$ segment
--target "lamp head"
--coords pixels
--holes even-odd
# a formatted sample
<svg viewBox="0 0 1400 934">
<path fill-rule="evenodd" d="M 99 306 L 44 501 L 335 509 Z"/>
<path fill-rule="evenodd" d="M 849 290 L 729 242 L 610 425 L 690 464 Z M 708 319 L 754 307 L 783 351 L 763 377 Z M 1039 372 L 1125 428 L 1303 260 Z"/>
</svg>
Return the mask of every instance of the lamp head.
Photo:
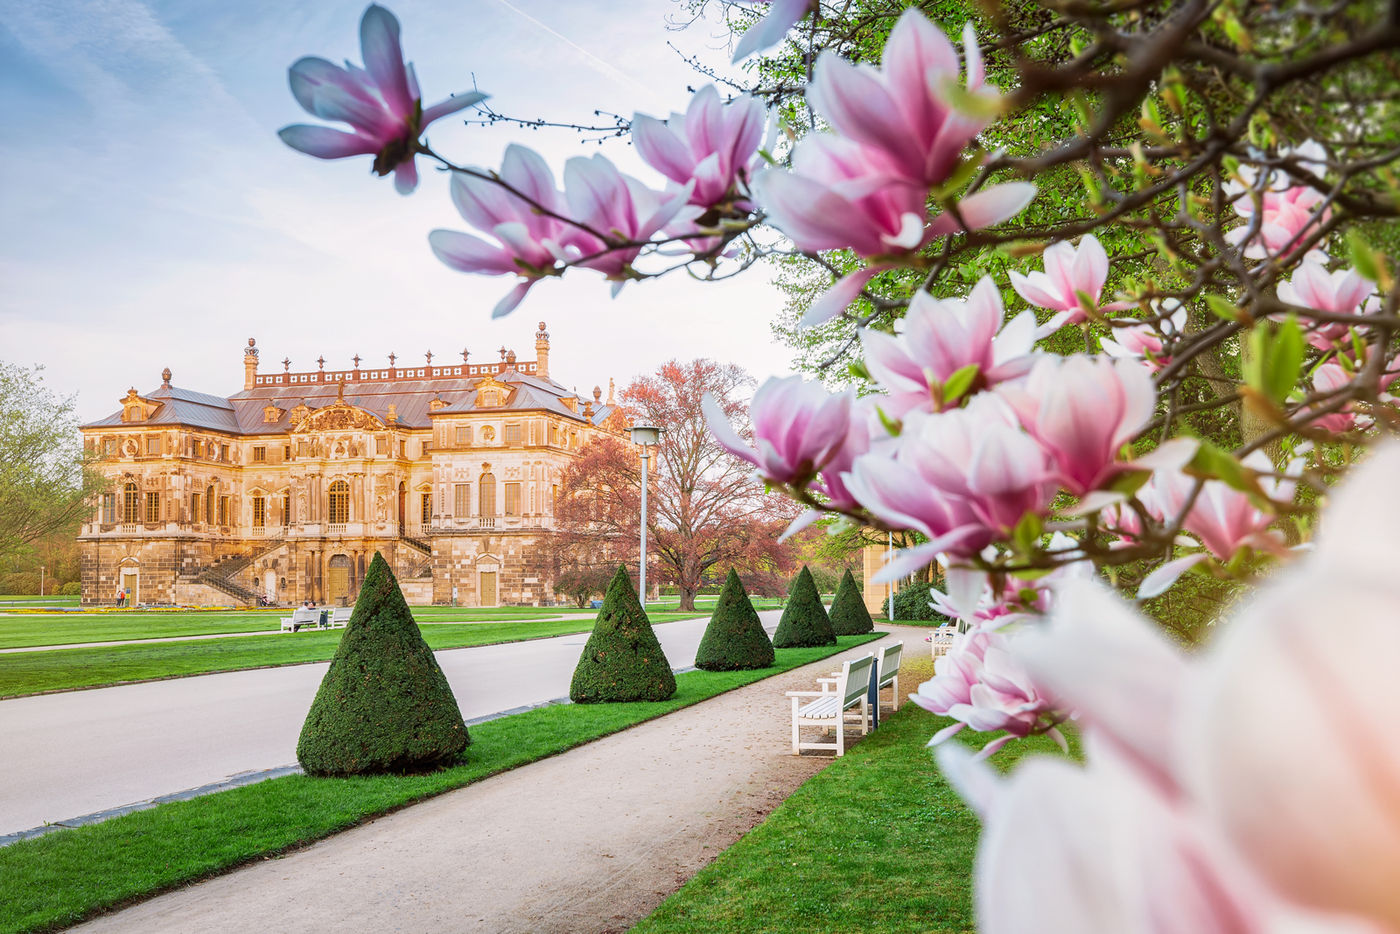
<svg viewBox="0 0 1400 934">
<path fill-rule="evenodd" d="M 647 425 L 635 425 L 630 428 L 631 439 L 634 444 L 647 446 L 659 444 L 660 435 L 665 429 Z"/>
</svg>

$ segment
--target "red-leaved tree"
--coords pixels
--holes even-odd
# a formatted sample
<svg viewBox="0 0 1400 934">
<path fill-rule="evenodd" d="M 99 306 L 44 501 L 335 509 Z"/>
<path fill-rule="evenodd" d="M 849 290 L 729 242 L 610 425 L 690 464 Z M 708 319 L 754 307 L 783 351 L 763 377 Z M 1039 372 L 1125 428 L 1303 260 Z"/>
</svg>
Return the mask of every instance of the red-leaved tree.
<svg viewBox="0 0 1400 934">
<path fill-rule="evenodd" d="M 794 561 L 794 548 L 776 541 L 797 511 L 789 499 L 765 494 L 751 467 L 718 446 L 701 413 L 701 398 L 711 392 L 730 417 L 741 424 L 746 415 L 746 397 L 753 381 L 742 368 L 701 359 L 667 362 L 653 375 L 636 380 L 621 393 L 621 400 L 633 422 L 651 424 L 666 429 L 649 465 L 648 532 L 652 579 L 676 585 L 682 610 L 693 610 L 695 596 L 713 569 L 726 572 L 731 565 L 743 573 L 788 574 Z M 636 563 L 639 537 L 641 468 L 638 449 L 625 440 L 602 436 L 587 446 L 564 473 L 556 513 L 556 563 L 562 575 L 587 579 L 589 569 Z"/>
</svg>

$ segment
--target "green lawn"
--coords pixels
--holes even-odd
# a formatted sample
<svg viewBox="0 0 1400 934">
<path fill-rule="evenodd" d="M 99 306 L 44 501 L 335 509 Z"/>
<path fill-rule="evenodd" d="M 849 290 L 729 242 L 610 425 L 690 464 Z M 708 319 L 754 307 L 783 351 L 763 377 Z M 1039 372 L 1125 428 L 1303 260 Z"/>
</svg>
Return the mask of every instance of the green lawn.
<svg viewBox="0 0 1400 934">
<path fill-rule="evenodd" d="M 48 594 L 44 595 L 0 595 L 0 607 L 7 606 L 78 606 L 81 598 L 76 595 L 67 595 Z"/>
<path fill-rule="evenodd" d="M 923 934 L 973 931 L 971 877 L 980 823 L 941 776 L 925 742 L 948 722 L 909 703 L 845 756 L 809 780 L 761 824 L 726 851 L 634 928 L 633 934 L 776 932 L 795 934 L 841 931 L 877 931 L 881 934 Z M 1056 751 L 1053 743 L 1042 737 L 1007 745 L 992 761 L 1004 767 L 1026 753 Z M 931 660 L 905 661 L 910 686 L 933 675 Z M 987 735 L 963 732 L 969 745 L 981 746 Z"/>
<path fill-rule="evenodd" d="M 0 654 L 0 698 L 36 693 L 169 677 L 330 660 L 336 649 L 343 629 L 321 631 L 157 643 L 119 645 Z M 420 631 L 433 650 L 501 643 L 590 631 L 595 620 L 592 615 L 576 619 L 542 622 L 451 624 L 423 626 Z"/>
<path fill-rule="evenodd" d="M 81 614 L 59 613 L 6 614 L 0 608 L 0 649 L 116 641 L 279 630 L 281 617 L 291 614 L 289 609 L 143 612 L 139 610 Z M 564 618 L 594 620 L 597 610 L 568 607 L 550 608 L 518 607 L 475 608 L 435 606 L 413 607 L 415 620 L 430 623 L 500 623 Z M 677 612 L 675 601 L 650 604 L 647 610 L 653 622 L 665 622 L 710 615 L 715 601 L 702 599 L 694 612 Z M 759 610 L 776 608 L 777 600 L 754 600 Z"/>
<path fill-rule="evenodd" d="M 0 848 L 0 933 L 50 930 L 71 925 L 102 910 L 128 903 L 315 840 L 400 807 L 559 752 L 749 683 L 812 662 L 882 635 L 840 637 L 840 646 L 809 649 L 778 649 L 774 668 L 744 672 L 690 672 L 677 676 L 678 692 L 669 702 L 550 706 L 474 726 L 464 764 L 432 774 L 333 779 L 290 776 L 131 814 L 87 827 L 68 829 Z"/>
</svg>

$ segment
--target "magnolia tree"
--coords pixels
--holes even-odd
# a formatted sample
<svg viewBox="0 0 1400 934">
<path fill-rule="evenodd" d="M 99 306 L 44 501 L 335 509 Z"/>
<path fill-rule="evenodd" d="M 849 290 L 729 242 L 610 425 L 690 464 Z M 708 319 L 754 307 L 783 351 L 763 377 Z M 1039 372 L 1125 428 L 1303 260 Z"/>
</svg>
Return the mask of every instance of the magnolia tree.
<svg viewBox="0 0 1400 934">
<path fill-rule="evenodd" d="M 561 179 L 537 152 L 512 144 L 499 167 L 457 166 L 420 136 L 430 122 L 483 102 L 474 92 L 425 108 L 391 13 L 371 5 L 360 26 L 364 68 L 305 58 L 291 68 L 292 93 L 310 113 L 351 127 L 295 126 L 281 131 L 289 145 L 320 158 L 364 156 L 408 194 L 420 159 L 452 174 L 452 197 L 470 231 L 432 231 L 430 247 L 451 268 L 513 282 L 493 314 L 509 314 L 542 277 L 601 275 L 614 288 L 681 269 L 703 280 L 729 277 L 767 258 L 821 273 L 801 322 L 823 347 L 826 380 L 773 379 L 754 393 L 744 438 L 717 405 L 707 406 L 715 438 L 806 509 L 794 529 L 825 518 L 913 536 L 884 573 L 893 578 L 939 562 L 948 585 L 938 604 L 963 630 L 915 699 L 954 722 L 936 738 L 946 770 L 986 820 L 978 871 L 979 924 L 989 931 L 1400 930 L 1400 750 L 1381 722 L 1399 700 L 1397 588 L 1384 576 L 1400 559 L 1399 453 L 1378 453 L 1322 523 L 1321 546 L 1306 559 L 1315 510 L 1371 441 L 1400 425 L 1394 398 L 1397 298 L 1384 250 L 1394 236 L 1400 127 L 1394 108 L 1400 19 L 1391 6 L 1344 2 L 1322 7 L 1223 2 L 939 5 L 933 18 L 904 2 L 719 4 L 742 32 L 736 49 L 752 85 L 708 84 L 666 119 L 640 115 L 620 125 L 655 178 L 632 179 L 602 155 L 567 160 Z M 1207 577 L 1245 582 L 1287 564 L 1207 654 L 1186 659 L 1104 589 L 1108 580 L 1140 601 Z M 1049 732 L 1076 716 L 1087 739 L 1088 765 L 1035 761 L 1005 782 L 947 738 L 963 728 L 992 733 L 981 757 L 1013 738 Z"/>
</svg>

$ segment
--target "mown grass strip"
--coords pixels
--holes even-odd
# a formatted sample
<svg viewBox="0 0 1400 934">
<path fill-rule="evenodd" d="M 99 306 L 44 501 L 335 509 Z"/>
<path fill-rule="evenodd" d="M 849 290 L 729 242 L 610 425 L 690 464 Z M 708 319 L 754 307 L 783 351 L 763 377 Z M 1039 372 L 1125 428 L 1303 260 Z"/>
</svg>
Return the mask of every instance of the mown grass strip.
<svg viewBox="0 0 1400 934">
<path fill-rule="evenodd" d="M 389 811 L 554 754 L 877 638 L 881 633 L 841 638 L 838 647 L 778 650 L 774 668 L 740 672 L 688 672 L 677 676 L 678 693 L 668 702 L 548 706 L 471 727 L 473 742 L 462 765 L 431 774 L 334 779 L 289 776 L 123 816 L 92 826 L 63 830 L 0 848 L 0 933 L 51 930 L 76 923 L 101 911 L 150 896 L 322 838 Z"/>
<path fill-rule="evenodd" d="M 936 730 L 950 723 L 909 703 L 829 767 L 811 778 L 764 822 L 718 857 L 632 930 L 632 934 L 784 932 L 878 931 L 882 934 L 923 934 L 973 931 L 971 879 L 980 824 L 940 774 L 925 744 Z M 993 760 L 1003 768 L 1027 753 L 1056 751 L 1043 737 L 1006 746 Z M 933 675 L 931 660 L 905 660 L 900 681 L 913 686 Z M 963 733 L 969 745 L 982 745 L 987 736 Z"/>
<path fill-rule="evenodd" d="M 172 642 L 134 644 L 0 654 L 0 699 L 49 691 L 74 689 L 165 678 L 322 661 L 332 658 L 344 629 L 322 631 Z M 595 619 L 590 616 L 577 619 L 531 622 L 427 625 L 420 629 L 429 646 L 436 650 L 493 644 L 591 631 Z"/>
</svg>

